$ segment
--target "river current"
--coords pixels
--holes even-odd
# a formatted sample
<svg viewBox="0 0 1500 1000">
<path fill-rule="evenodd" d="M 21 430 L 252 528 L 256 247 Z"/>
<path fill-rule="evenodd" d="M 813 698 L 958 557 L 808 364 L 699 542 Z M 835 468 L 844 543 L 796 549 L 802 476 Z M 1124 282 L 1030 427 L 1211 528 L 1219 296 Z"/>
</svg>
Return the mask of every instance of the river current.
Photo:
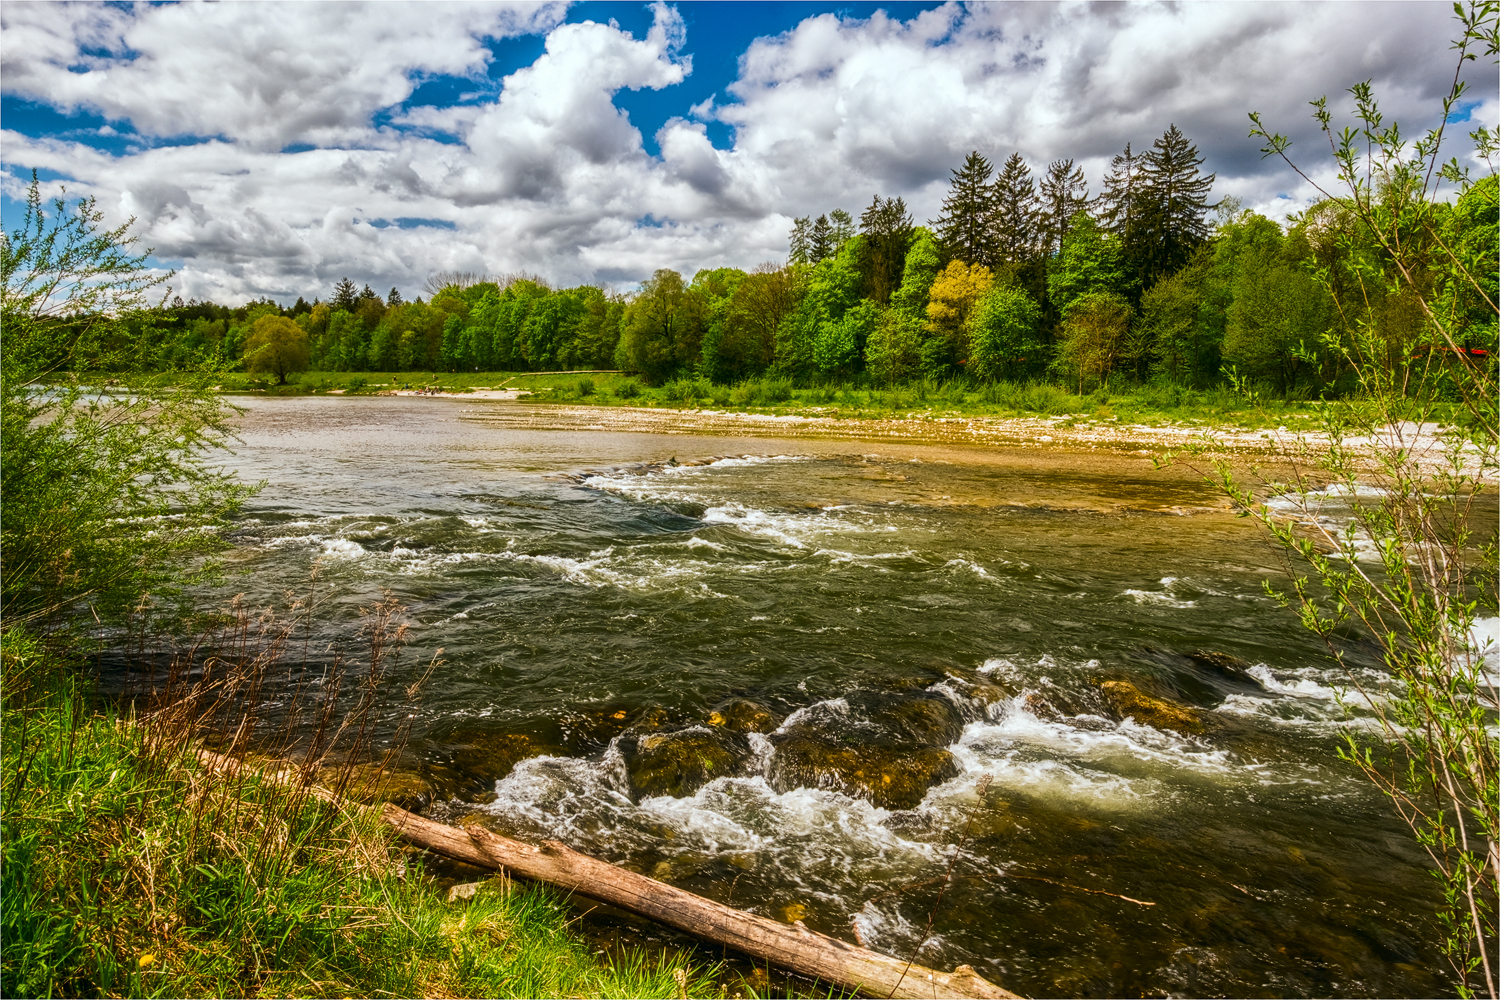
<svg viewBox="0 0 1500 1000">
<path fill-rule="evenodd" d="M 315 591 L 325 608 L 319 642 L 353 635 L 358 609 L 390 590 L 414 624 L 402 669 L 415 672 L 444 650 L 418 708 L 408 753 L 438 789 L 431 811 L 532 840 L 546 836 L 742 908 L 839 936 L 930 965 L 970 964 L 991 980 L 1026 995 L 1436 995 L 1450 988 L 1437 967 L 1436 888 L 1409 833 L 1362 777 L 1337 758 L 1342 673 L 1262 588 L 1282 570 L 1263 534 L 1187 471 L 1156 472 L 1143 458 L 849 441 L 721 438 L 517 426 L 526 405 L 403 398 L 250 399 L 229 466 L 265 487 L 236 522 L 227 584 L 203 595 L 205 604 L 242 592 L 253 606 Z M 1364 686 L 1378 698 L 1384 677 L 1355 651 Z M 955 877 L 926 933 L 939 879 L 952 861 Z M 674 747 L 702 764 L 651 769 Z"/>
</svg>

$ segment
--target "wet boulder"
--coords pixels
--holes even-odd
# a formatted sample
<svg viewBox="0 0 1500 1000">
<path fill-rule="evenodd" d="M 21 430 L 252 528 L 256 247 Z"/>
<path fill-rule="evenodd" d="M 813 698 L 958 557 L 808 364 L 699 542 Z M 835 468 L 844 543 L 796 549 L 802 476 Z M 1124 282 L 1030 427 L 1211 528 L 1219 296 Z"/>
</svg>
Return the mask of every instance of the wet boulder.
<svg viewBox="0 0 1500 1000">
<path fill-rule="evenodd" d="M 1186 734 L 1201 735 L 1204 727 L 1198 713 L 1194 710 L 1174 702 L 1148 694 L 1131 682 L 1123 680 L 1108 680 L 1100 685 L 1101 695 L 1118 718 L 1132 718 L 1139 724 Z"/>
<path fill-rule="evenodd" d="M 963 733 L 964 721 L 956 705 L 946 697 L 936 695 L 928 697 L 916 697 L 885 699 L 868 707 L 870 721 L 889 729 L 898 739 L 904 739 L 921 745 L 943 747 L 956 742 Z"/>
<path fill-rule="evenodd" d="M 1230 679 L 1248 682 L 1254 684 L 1260 683 L 1248 674 L 1252 664 L 1234 655 L 1217 651 L 1200 649 L 1185 653 L 1186 658 L 1201 667 Z"/>
<path fill-rule="evenodd" d="M 866 799 L 885 809 L 910 809 L 919 804 L 929 788 L 958 775 L 959 768 L 951 753 L 941 747 L 916 745 L 904 747 L 883 746 L 872 743 L 850 745 L 805 733 L 793 732 L 772 737 L 775 748 L 767 780 L 778 793 L 801 787 L 824 788 Z"/>
<path fill-rule="evenodd" d="M 751 754 L 749 740 L 742 734 L 719 727 L 690 729 L 672 733 L 651 733 L 621 740 L 620 747 L 626 763 L 632 796 L 637 800 L 657 796 L 687 797 L 717 778 L 735 773 Z"/>
<path fill-rule="evenodd" d="M 776 729 L 780 720 L 764 706 L 756 702 L 740 698 L 733 698 L 721 703 L 709 714 L 708 721 L 710 725 L 724 727 L 735 732 L 744 733 L 768 733 Z"/>
<path fill-rule="evenodd" d="M 531 734 L 473 730 L 466 730 L 451 735 L 447 740 L 448 769 L 459 779 L 456 783 L 465 797 L 472 797 L 467 793 L 488 791 L 498 781 L 506 777 L 520 761 L 539 756 L 566 756 L 565 748 L 544 742 Z"/>
</svg>

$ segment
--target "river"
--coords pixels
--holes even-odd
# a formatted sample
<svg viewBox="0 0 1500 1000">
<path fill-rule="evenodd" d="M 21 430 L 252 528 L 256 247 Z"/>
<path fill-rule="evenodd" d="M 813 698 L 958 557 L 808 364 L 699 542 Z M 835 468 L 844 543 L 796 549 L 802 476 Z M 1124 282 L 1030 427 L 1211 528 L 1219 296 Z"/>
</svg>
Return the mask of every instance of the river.
<svg viewBox="0 0 1500 1000">
<path fill-rule="evenodd" d="M 415 672 L 441 647 L 444 659 L 421 698 L 409 751 L 439 792 L 430 811 L 529 839 L 547 836 L 736 906 L 853 940 L 930 965 L 970 964 L 990 979 L 1025 995 L 1434 995 L 1450 989 L 1436 964 L 1438 895 L 1411 836 L 1362 777 L 1337 759 L 1340 672 L 1262 588 L 1281 565 L 1257 526 L 1224 510 L 1213 490 L 1182 469 L 1159 473 L 1138 457 L 822 440 L 757 440 L 516 426 L 525 404 L 400 398 L 249 399 L 230 466 L 266 486 L 236 522 L 228 583 L 202 595 L 206 604 L 239 591 L 254 605 L 314 592 L 325 607 L 318 642 L 350 642 L 358 607 L 393 592 L 414 624 L 402 669 Z M 942 876 L 965 829 L 969 832 L 928 935 L 936 888 L 919 885 Z M 1369 690 L 1383 690 L 1381 674 L 1355 652 Z"/>
</svg>

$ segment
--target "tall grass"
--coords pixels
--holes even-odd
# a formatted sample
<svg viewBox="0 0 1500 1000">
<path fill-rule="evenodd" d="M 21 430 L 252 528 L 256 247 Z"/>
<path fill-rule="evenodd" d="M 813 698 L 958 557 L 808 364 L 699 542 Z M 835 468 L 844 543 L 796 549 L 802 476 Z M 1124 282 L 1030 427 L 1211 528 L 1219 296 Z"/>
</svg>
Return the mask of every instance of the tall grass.
<svg viewBox="0 0 1500 1000">
<path fill-rule="evenodd" d="M 680 996 L 684 985 L 695 993 L 716 992 L 711 973 L 674 954 L 633 954 L 603 965 L 569 929 L 565 901 L 555 892 L 492 880 L 468 902 L 449 903 L 416 855 L 401 849 L 375 815 L 317 787 L 380 798 L 389 756 L 372 751 L 377 715 L 417 694 L 389 682 L 402 637 L 398 607 L 387 601 L 368 612 L 364 655 L 313 667 L 293 654 L 301 619 L 235 609 L 160 672 L 144 672 L 132 701 L 113 709 L 103 704 L 75 670 L 18 629 L 0 635 L 5 700 L 0 708 L 0 934 L 0 992 L 8 996 L 248 996 L 257 995 Z M 199 759 L 205 743 L 283 768 L 275 781 L 248 767 L 226 776 Z"/>
</svg>

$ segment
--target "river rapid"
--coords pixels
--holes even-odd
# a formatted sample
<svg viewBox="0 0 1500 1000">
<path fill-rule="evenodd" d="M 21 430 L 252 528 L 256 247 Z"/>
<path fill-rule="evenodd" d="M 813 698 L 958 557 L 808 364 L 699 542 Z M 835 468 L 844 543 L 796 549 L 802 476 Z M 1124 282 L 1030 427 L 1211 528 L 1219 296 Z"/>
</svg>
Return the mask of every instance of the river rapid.
<svg viewBox="0 0 1500 1000">
<path fill-rule="evenodd" d="M 440 399 L 249 399 L 230 467 L 266 485 L 235 524 L 227 584 L 202 593 L 205 607 L 239 592 L 254 606 L 314 592 L 325 608 L 314 647 L 356 643 L 357 608 L 393 592 L 414 624 L 400 670 L 415 675 L 439 647 L 444 659 L 420 700 L 408 754 L 436 791 L 428 812 L 533 840 L 546 836 L 719 900 L 899 955 L 946 968 L 962 963 L 1026 995 L 1435 995 L 1451 989 L 1438 967 L 1437 891 L 1409 834 L 1365 780 L 1338 759 L 1341 673 L 1262 588 L 1281 568 L 1263 534 L 1187 471 L 1158 472 L 1138 457 L 818 440 L 762 440 L 527 428 L 546 408 Z M 935 886 L 967 829 L 950 886 L 927 934 Z M 1364 685 L 1378 698 L 1384 677 L 1356 651 Z"/>
</svg>

